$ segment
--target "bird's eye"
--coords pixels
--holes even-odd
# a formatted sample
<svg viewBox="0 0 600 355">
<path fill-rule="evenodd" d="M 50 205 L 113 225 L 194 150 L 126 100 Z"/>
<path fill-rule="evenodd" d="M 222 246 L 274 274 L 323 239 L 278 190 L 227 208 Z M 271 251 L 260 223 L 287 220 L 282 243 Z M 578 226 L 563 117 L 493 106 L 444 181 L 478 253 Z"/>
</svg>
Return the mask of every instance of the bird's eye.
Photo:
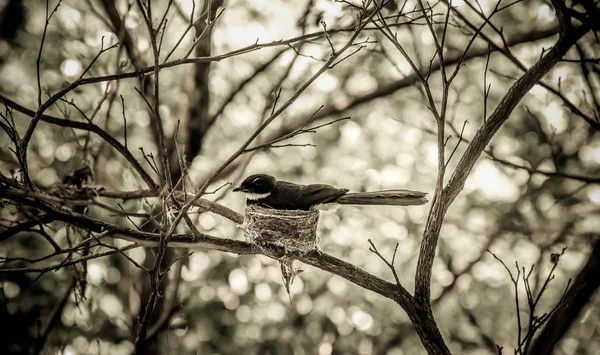
<svg viewBox="0 0 600 355">
<path fill-rule="evenodd" d="M 253 184 L 258 186 L 262 185 L 263 181 L 259 178 L 257 178 L 253 180 L 252 183 Z"/>
</svg>

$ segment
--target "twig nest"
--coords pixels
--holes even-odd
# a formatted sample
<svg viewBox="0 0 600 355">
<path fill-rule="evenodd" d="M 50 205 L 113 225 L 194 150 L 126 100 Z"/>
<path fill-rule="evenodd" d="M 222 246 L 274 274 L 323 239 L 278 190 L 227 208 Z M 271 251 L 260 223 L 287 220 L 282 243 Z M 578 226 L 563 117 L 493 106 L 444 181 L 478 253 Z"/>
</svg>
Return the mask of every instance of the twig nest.
<svg viewBox="0 0 600 355">
<path fill-rule="evenodd" d="M 294 259 L 287 252 L 295 252 L 306 253 L 318 248 L 319 240 L 316 232 L 319 218 L 319 210 L 313 210 L 306 211 L 300 210 L 280 210 L 262 207 L 257 205 L 251 205 L 246 208 L 243 227 L 246 240 L 262 249 L 267 249 L 271 246 L 283 247 L 285 255 L 279 259 L 284 285 L 291 299 L 289 288 L 295 277 L 302 270 L 294 266 Z"/>
<path fill-rule="evenodd" d="M 319 243 L 316 231 L 319 217 L 319 210 L 313 210 L 306 211 L 300 210 L 280 210 L 262 207 L 257 205 L 251 205 L 246 208 L 244 223 L 243 226 L 246 240 L 251 243 L 261 247 L 267 247 L 270 245 L 281 247 L 287 252 L 308 252 L 317 248 Z"/>
</svg>

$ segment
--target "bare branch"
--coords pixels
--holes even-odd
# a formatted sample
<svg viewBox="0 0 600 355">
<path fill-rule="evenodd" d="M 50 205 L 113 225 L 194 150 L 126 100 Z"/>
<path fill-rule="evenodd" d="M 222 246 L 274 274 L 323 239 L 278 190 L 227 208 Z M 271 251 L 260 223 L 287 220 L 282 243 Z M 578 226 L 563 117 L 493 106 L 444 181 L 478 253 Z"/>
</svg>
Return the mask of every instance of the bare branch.
<svg viewBox="0 0 600 355">
<path fill-rule="evenodd" d="M 293 103 L 321 74 L 328 70 L 331 64 L 349 48 L 350 48 L 363 29 L 380 10 L 378 7 L 377 11 L 374 11 L 358 25 L 346 45 L 339 50 L 336 55 L 332 55 L 328 61 L 293 94 L 285 103 L 268 118 L 258 128 L 219 168 L 215 169 L 211 175 L 203 184 L 193 199 L 186 203 L 173 221 L 173 223 L 167 235 L 172 234 L 176 227 L 183 217 L 183 216 L 196 200 L 202 196 L 208 187 L 210 183 L 220 175 L 226 167 L 239 157 L 250 144 L 257 138 L 259 134 Z"/>
<path fill-rule="evenodd" d="M 90 122 L 87 123 L 63 119 L 48 115 L 41 115 L 40 119 L 45 122 L 59 126 L 83 130 L 95 133 L 116 149 L 131 165 L 134 169 L 146 183 L 149 188 L 156 189 L 157 185 L 126 147 L 108 133 L 98 126 Z M 20 105 L 13 101 L 1 95 L 0 96 L 0 102 L 7 106 L 12 108 L 15 110 L 31 117 L 35 117 L 36 113 L 33 111 Z"/>
<path fill-rule="evenodd" d="M 370 251 L 377 255 L 386 265 L 391 270 L 397 285 L 401 287 L 402 287 L 397 273 L 394 264 L 396 253 L 399 245 L 397 242 L 394 250 L 392 258 L 392 259 L 389 263 L 380 253 L 377 249 L 373 242 L 369 238 L 368 241 L 370 245 L 369 251 Z"/>
<path fill-rule="evenodd" d="M 463 155 L 443 192 L 443 203 L 436 209 L 431 212 L 434 218 L 429 220 L 425 231 L 417 269 L 416 296 L 429 299 L 429 284 L 431 276 L 431 268 L 443 218 L 448 208 L 461 191 L 470 172 L 492 137 L 508 118 L 518 103 L 531 87 L 543 77 L 566 53 L 571 46 L 582 36 L 590 30 L 585 26 L 568 35 L 560 38 L 553 48 L 517 81 L 511 88 L 487 121 L 477 132 Z"/>
</svg>

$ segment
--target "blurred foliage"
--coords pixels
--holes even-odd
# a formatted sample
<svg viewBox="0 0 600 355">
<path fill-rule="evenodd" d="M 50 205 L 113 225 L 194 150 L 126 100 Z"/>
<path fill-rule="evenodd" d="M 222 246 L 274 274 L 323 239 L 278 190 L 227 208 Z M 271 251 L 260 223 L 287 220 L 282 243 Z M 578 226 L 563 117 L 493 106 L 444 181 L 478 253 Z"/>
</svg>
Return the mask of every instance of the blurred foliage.
<svg viewBox="0 0 600 355">
<path fill-rule="evenodd" d="M 501 265 L 484 251 L 489 248 L 510 266 L 536 264 L 535 278 L 540 281 L 550 267 L 549 254 L 568 246 L 541 307 L 549 310 L 558 300 L 569 278 L 574 278 L 587 259 L 592 233 L 598 233 L 599 184 L 532 174 L 483 156 L 446 218 L 433 275 L 432 295 L 436 320 L 451 350 L 458 354 L 491 354 L 496 350 L 485 345 L 483 334 L 508 350 L 516 344 L 515 307 L 510 279 Z M 177 354 L 420 354 L 425 353 L 407 317 L 398 304 L 309 266 L 292 285 L 292 305 L 282 284 L 278 263 L 264 256 L 240 256 L 196 249 L 183 267 L 178 291 L 179 305 L 161 338 L 161 352 Z M 321 182 L 360 191 L 399 187 L 432 192 L 435 183 L 437 162 L 435 123 L 416 85 L 345 111 L 353 119 L 328 126 L 314 134 L 297 137 L 292 143 L 314 143 L 316 147 L 289 147 L 257 152 L 246 170 L 226 179 L 261 171 L 298 183 Z M 77 305 L 71 294 L 43 354 L 130 354 L 140 305 L 141 279 L 146 276 L 119 254 L 89 262 L 87 298 Z M 536 85 L 491 143 L 489 151 L 494 157 L 533 169 L 599 176 L 600 136 L 552 94 Z M 403 285 L 412 291 L 420 238 L 428 210 L 427 206 L 406 208 L 348 207 L 320 216 L 321 249 L 389 281 L 391 272 L 367 247 L 369 238 L 388 257 L 399 242 L 396 267 Z M 93 167 L 95 183 L 112 190 L 134 190 L 145 187 L 123 158 L 97 136 L 41 122 L 34 134 L 29 151 L 30 170 L 36 185 L 49 189 L 89 161 Z M 377 31 L 366 31 L 360 38 L 374 42 L 320 77 L 269 129 L 275 130 L 286 122 L 302 122 L 320 107 L 343 107 L 351 101 L 408 75 L 411 67 Z M 102 47 L 116 43 L 100 1 L 63 1 L 48 28 L 40 69 L 44 99 L 78 77 Z M 75 121 L 85 121 L 72 102 L 121 143 L 124 139 L 124 109 L 128 146 L 141 162 L 139 149 L 156 154 L 145 104 L 136 91 L 140 82 L 135 78 L 79 87 L 46 113 Z M 23 352 L 30 348 L 71 283 L 71 267 L 36 278 L 37 274 L 1 276 L 0 343 L 10 353 Z M 273 102 L 273 88 L 296 55 L 288 50 L 232 99 L 209 132 L 200 156 L 195 157 L 189 174 L 195 183 L 228 157 L 258 125 L 268 102 Z M 44 24 L 45 2 L 37 0 L 0 1 L 3 16 L 13 19 L 14 34 L 0 26 L 0 93 L 30 109 L 37 107 L 36 60 Z M 297 22 L 306 7 L 306 2 L 229 0 L 214 30 L 212 54 L 222 54 L 247 45 L 300 36 Z M 483 120 L 483 78 L 486 56 L 467 61 L 451 87 L 450 122 L 459 132 L 465 121 L 464 139 L 471 139 Z M 242 81 L 284 47 L 272 47 L 212 63 L 210 74 L 211 112 L 215 111 Z M 189 102 L 184 88 L 190 66 L 182 65 L 160 71 L 160 110 L 167 135 L 172 135 Z M 507 8 L 492 21 L 509 37 L 555 24 L 554 12 L 545 0 L 532 0 Z M 578 63 L 562 62 L 545 79 L 584 111 L 592 110 L 598 95 L 598 65 L 589 87 Z M 557 354 L 596 354 L 600 344 L 600 316 L 597 294 L 557 348 Z M 282 86 L 281 99 L 287 99 L 330 54 L 326 40 L 306 43 Z M 489 64 L 487 113 L 491 112 L 521 71 L 498 53 L 492 53 Z M 330 28 L 352 24 L 353 15 L 342 2 L 316 0 L 307 16 L 307 33 L 321 30 L 320 19 Z M 38 235 L 29 233 L 0 242 L 0 256 L 34 258 L 51 253 L 53 248 Z M 435 50 L 426 25 L 398 27 L 398 39 L 427 65 Z M 135 6 L 118 0 L 117 7 L 148 64 L 153 62 L 144 21 Z M 86 76 L 97 76 L 134 70 L 122 45 L 101 55 Z M 191 10 L 191 1 L 179 0 L 171 11 L 162 46 L 163 57 L 181 36 Z M 233 222 L 206 213 L 195 216 L 201 231 L 227 238 L 243 238 Z M 513 52 L 525 65 L 532 65 L 556 38 L 549 38 L 512 47 Z M 0 169 L 5 176 L 18 167 L 6 133 L 0 134 Z M 447 38 L 449 51 L 461 51 L 470 37 L 451 25 Z M 49 229 L 58 245 L 66 245 L 76 232 L 56 221 Z M 127 219 L 91 205 L 88 213 L 96 218 L 133 227 Z M 579 44 L 591 58 L 600 56 L 600 46 L 588 37 Z M 227 193 L 220 202 L 242 212 L 244 199 Z M 125 253 L 140 263 L 151 255 L 149 250 L 136 249 Z M 30 119 L 14 111 L 17 129 L 24 132 Z M 146 206 L 135 201 L 123 201 L 123 209 L 143 211 Z M 171 58 L 179 58 L 190 45 L 190 35 Z M 448 169 L 453 169 L 466 145 L 460 144 Z M 439 94 L 439 71 L 431 76 L 432 89 Z M 155 15 L 164 12 L 167 1 L 154 3 Z M 1 218 L 10 220 L 16 211 L 3 208 Z M 17 260 L 1 267 L 25 267 L 30 264 Z M 449 150 L 457 144 L 457 134 L 451 133 Z M 487 12 L 495 2 L 479 1 Z M 476 260 L 474 266 L 464 275 L 463 269 Z M 342 44 L 345 33 L 332 38 Z M 101 199 L 115 208 L 118 201 Z M 14 6 L 19 14 L 7 14 Z M 487 46 L 479 39 L 474 46 Z"/>
</svg>

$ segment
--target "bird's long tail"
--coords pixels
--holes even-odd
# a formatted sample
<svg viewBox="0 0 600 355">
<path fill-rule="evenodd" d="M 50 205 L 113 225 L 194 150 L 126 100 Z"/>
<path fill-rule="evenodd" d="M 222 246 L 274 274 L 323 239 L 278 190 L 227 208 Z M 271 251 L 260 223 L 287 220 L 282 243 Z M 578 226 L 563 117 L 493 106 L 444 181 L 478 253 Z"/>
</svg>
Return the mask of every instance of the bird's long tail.
<svg viewBox="0 0 600 355">
<path fill-rule="evenodd" d="M 346 194 L 337 199 L 335 202 L 346 205 L 387 205 L 400 206 L 421 205 L 427 203 L 426 193 L 418 191 L 403 189 L 393 189 L 391 190 L 384 190 L 371 192 L 349 193 Z"/>
</svg>

